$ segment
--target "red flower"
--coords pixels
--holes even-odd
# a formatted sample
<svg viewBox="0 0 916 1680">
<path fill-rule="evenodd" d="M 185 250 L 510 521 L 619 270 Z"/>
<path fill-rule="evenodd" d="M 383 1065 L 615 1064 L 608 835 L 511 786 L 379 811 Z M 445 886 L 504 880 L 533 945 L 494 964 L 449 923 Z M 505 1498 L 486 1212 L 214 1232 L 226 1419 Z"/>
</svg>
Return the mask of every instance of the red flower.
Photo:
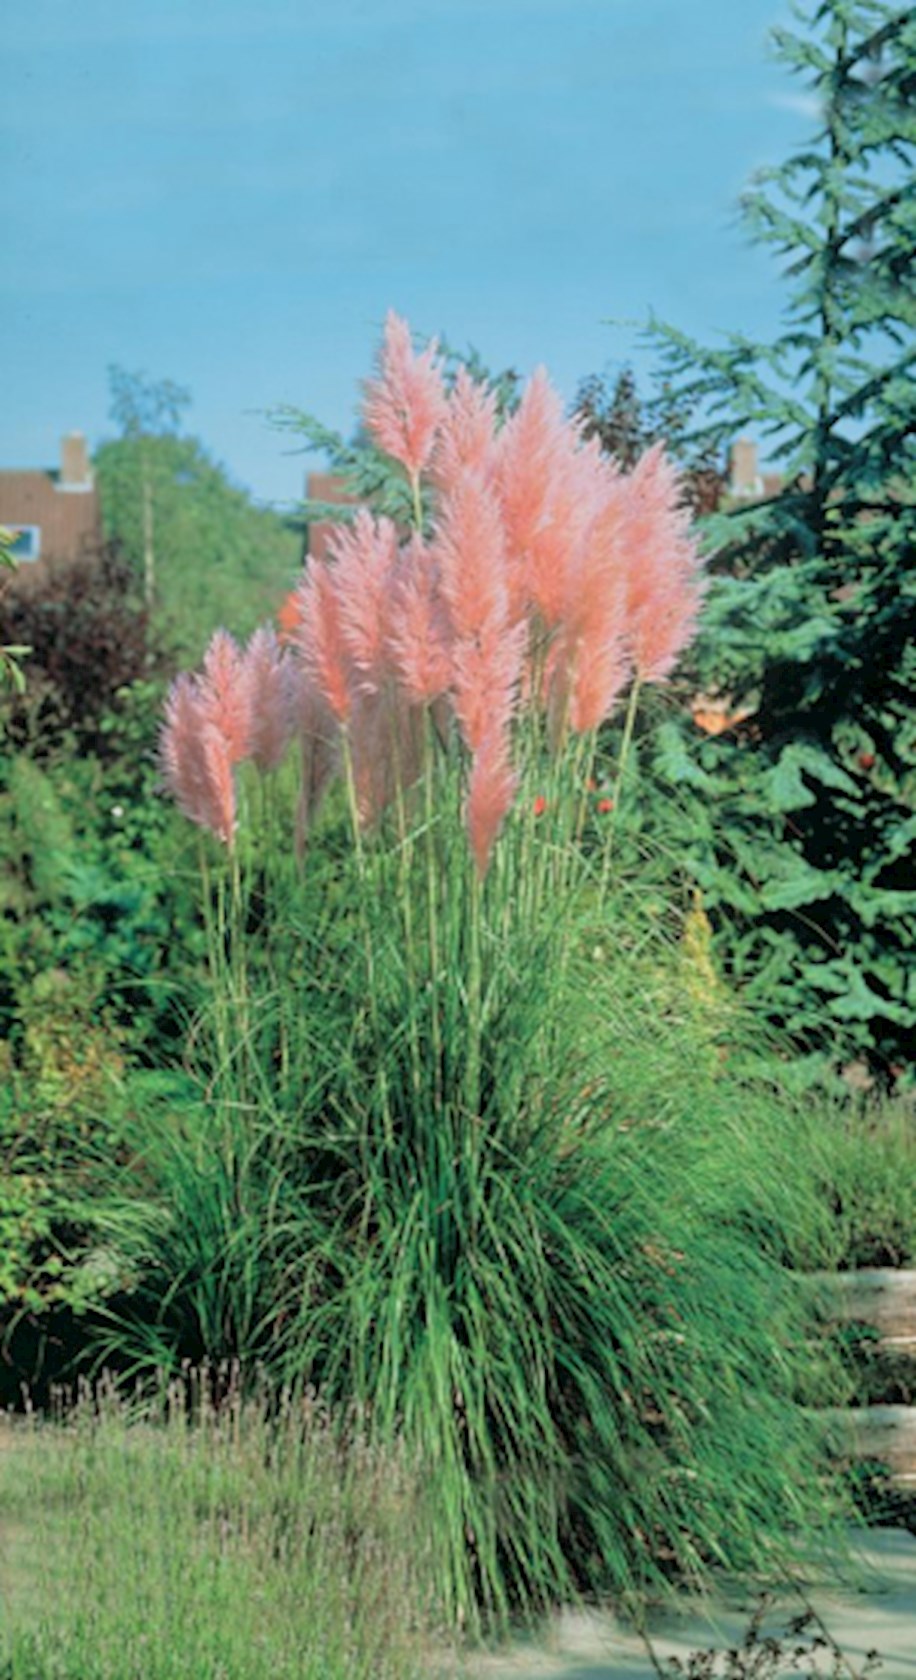
<svg viewBox="0 0 916 1680">
<path fill-rule="evenodd" d="M 538 795 L 535 799 L 533 805 L 533 812 L 536 818 L 542 816 L 547 808 L 547 799 L 542 795 Z"/>
<path fill-rule="evenodd" d="M 874 766 L 875 760 L 875 753 L 868 751 L 863 751 L 858 754 L 858 762 L 860 767 L 864 770 L 869 770 Z"/>
<path fill-rule="evenodd" d="M 609 797 L 603 797 L 597 801 L 596 809 L 600 814 L 605 814 L 614 809 L 614 800 Z"/>
</svg>

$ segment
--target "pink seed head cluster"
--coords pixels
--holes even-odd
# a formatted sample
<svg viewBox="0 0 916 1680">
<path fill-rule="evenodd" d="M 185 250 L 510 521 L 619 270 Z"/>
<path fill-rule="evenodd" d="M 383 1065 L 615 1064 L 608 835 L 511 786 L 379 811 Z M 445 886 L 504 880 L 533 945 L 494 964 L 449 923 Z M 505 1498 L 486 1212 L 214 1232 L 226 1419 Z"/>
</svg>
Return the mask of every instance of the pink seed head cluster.
<svg viewBox="0 0 916 1680">
<path fill-rule="evenodd" d="M 367 382 L 364 416 L 367 427 L 382 450 L 401 463 L 412 477 L 418 477 L 428 465 L 446 409 L 445 392 L 434 343 L 419 355 L 414 353 L 409 325 L 392 310 L 386 319 L 383 343 L 379 358 L 379 378 Z"/>
<path fill-rule="evenodd" d="M 370 825 L 419 773 L 426 713 L 431 710 L 440 738 L 456 739 L 467 759 L 466 818 L 472 854 L 481 876 L 518 790 L 517 735 L 532 707 L 546 712 L 553 741 L 599 728 L 629 684 L 665 680 L 694 631 L 703 582 L 675 470 L 660 446 L 646 453 L 630 474 L 619 471 L 563 412 L 562 403 L 542 369 L 533 376 L 515 412 L 501 425 L 494 395 L 462 369 L 448 389 L 434 344 L 417 354 L 407 323 L 391 312 L 387 319 L 377 379 L 367 384 L 364 418 L 378 445 L 401 464 L 415 485 L 426 476 L 433 514 L 425 532 L 407 533 L 365 510 L 337 532 L 326 559 L 308 558 L 300 585 L 284 608 L 284 642 L 261 630 L 242 651 L 224 631 L 214 636 L 199 676 L 178 678 L 167 703 L 161 761 L 168 786 L 187 815 L 230 845 L 236 827 L 234 767 L 249 758 L 265 773 L 276 767 L 293 737 L 299 740 L 304 764 L 299 823 L 307 826 L 323 789 L 344 761 L 349 763 L 361 820 Z"/>
<path fill-rule="evenodd" d="M 167 697 L 160 746 L 160 761 L 165 784 L 184 813 L 231 847 L 237 826 L 235 767 L 248 758 L 264 773 L 277 767 L 286 751 L 294 721 L 294 674 L 287 655 L 281 651 L 273 631 L 257 630 L 244 652 L 224 630 L 216 631 L 204 657 L 201 674 L 178 676 Z"/>
</svg>

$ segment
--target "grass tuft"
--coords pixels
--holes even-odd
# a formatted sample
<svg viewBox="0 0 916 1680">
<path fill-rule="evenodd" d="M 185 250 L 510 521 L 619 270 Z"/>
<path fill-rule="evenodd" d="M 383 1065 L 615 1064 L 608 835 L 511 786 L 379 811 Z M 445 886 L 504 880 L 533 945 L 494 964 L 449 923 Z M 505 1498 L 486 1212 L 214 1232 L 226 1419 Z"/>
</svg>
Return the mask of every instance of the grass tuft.
<svg viewBox="0 0 916 1680">
<path fill-rule="evenodd" d="M 329 844 L 296 879 L 284 876 L 283 911 L 246 936 L 244 977 L 236 981 L 231 948 L 218 998 L 220 1043 L 198 1111 L 145 1124 L 133 1198 L 111 1239 L 133 1284 L 109 1310 L 103 1356 L 142 1373 L 204 1358 L 267 1368 L 276 1384 L 314 1384 L 333 1408 L 357 1404 L 382 1451 L 403 1439 L 430 1492 L 429 1518 L 438 1596 L 451 1623 L 471 1629 L 542 1609 L 580 1591 L 609 1592 L 636 1607 L 675 1579 L 704 1583 L 715 1566 L 775 1573 L 820 1536 L 831 1510 L 814 1422 L 798 1405 L 812 1379 L 806 1315 L 789 1268 L 826 1244 L 812 1130 L 769 1073 L 736 1010 L 704 1023 L 673 947 L 637 884 L 600 882 L 602 859 L 520 819 L 501 843 L 483 889 L 463 866 L 440 867 L 460 840 L 460 801 L 444 788 L 431 887 L 422 821 L 412 838 L 382 835 L 358 858 Z"/>
</svg>

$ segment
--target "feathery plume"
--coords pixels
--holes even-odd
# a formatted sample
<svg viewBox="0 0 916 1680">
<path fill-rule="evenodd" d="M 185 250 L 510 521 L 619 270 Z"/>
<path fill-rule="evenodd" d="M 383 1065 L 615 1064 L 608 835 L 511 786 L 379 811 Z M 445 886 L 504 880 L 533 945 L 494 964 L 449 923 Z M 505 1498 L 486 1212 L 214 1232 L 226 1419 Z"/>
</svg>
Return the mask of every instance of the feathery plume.
<svg viewBox="0 0 916 1680">
<path fill-rule="evenodd" d="M 229 763 L 234 764 L 249 756 L 252 719 L 252 701 L 251 678 L 234 637 L 220 629 L 215 632 L 205 653 L 199 686 L 201 701 L 206 722 L 212 725 L 224 740 Z"/>
<path fill-rule="evenodd" d="M 287 594 L 276 613 L 278 639 L 282 644 L 287 645 L 294 639 L 294 635 L 301 621 L 301 604 L 299 600 L 298 590 L 294 589 Z"/>
<path fill-rule="evenodd" d="M 235 828 L 235 794 L 230 756 L 225 737 L 208 718 L 207 699 L 198 680 L 181 674 L 172 685 L 165 702 L 165 718 L 160 741 L 160 762 L 165 783 L 182 812 L 193 822 L 209 829 L 226 844 L 231 844 Z"/>
<path fill-rule="evenodd" d="M 388 656 L 411 704 L 421 706 L 433 703 L 448 690 L 452 675 L 449 624 L 439 591 L 438 571 L 432 555 L 420 537 L 414 536 L 403 552 L 394 592 L 387 634 Z"/>
<path fill-rule="evenodd" d="M 503 525 L 496 496 L 477 476 L 465 472 L 443 499 L 432 551 L 439 575 L 441 594 L 446 607 L 454 636 L 459 639 L 473 636 L 482 625 L 494 619 L 506 619 L 509 604 Z"/>
<path fill-rule="evenodd" d="M 452 653 L 452 703 L 465 743 L 472 752 L 477 752 L 490 732 L 507 728 L 517 709 L 523 659 L 527 638 L 525 625 L 510 625 L 503 615 L 495 614 L 482 624 L 477 633 L 454 643 Z"/>
<path fill-rule="evenodd" d="M 207 823 L 219 840 L 231 848 L 236 828 L 236 806 L 235 787 L 229 746 L 223 733 L 208 723 L 203 729 L 203 752 L 210 795 L 210 807 Z"/>
<path fill-rule="evenodd" d="M 499 434 L 497 472 L 500 500 L 509 544 L 514 553 L 525 554 L 542 520 L 549 479 L 551 458 L 563 433 L 564 421 L 561 399 L 551 386 L 545 368 L 538 368 L 528 383 L 516 412 L 510 417 Z"/>
<path fill-rule="evenodd" d="M 600 465 L 591 450 L 577 448 L 577 438 L 572 426 L 567 425 L 553 454 L 542 521 L 532 537 L 525 560 L 525 578 L 528 596 L 544 626 L 553 632 L 561 625 L 571 597 L 575 596 L 581 579 L 589 570 L 588 541 L 602 494 Z"/>
<path fill-rule="evenodd" d="M 366 383 L 363 416 L 367 427 L 381 448 L 404 465 L 413 480 L 418 478 L 430 460 L 439 426 L 445 414 L 446 398 L 437 360 L 437 346 L 435 340 L 419 355 L 413 351 L 409 325 L 391 309 L 386 318 L 383 343 L 379 358 L 379 379 Z"/>
<path fill-rule="evenodd" d="M 431 465 L 431 477 L 440 490 L 449 490 L 465 472 L 476 473 L 486 481 L 490 479 L 496 467 L 496 396 L 480 382 L 473 379 L 465 367 L 461 366 L 458 370 L 453 388 L 448 398 Z"/>
<path fill-rule="evenodd" d="M 350 714 L 353 700 L 350 663 L 340 621 L 340 606 L 332 572 L 324 562 L 311 560 L 296 592 L 300 613 L 299 623 L 292 632 L 292 638 L 315 685 L 337 720 L 345 724 Z"/>
<path fill-rule="evenodd" d="M 517 792 L 518 780 L 511 764 L 507 733 L 495 728 L 484 739 L 474 757 L 469 781 L 466 814 L 469 841 L 479 877 L 483 879 L 487 871 L 493 846 Z"/>
<path fill-rule="evenodd" d="M 290 660 L 283 655 L 275 631 L 262 626 L 252 635 L 242 658 L 250 687 L 251 703 L 250 755 L 261 774 L 275 769 L 283 759 L 293 728 Z"/>
<path fill-rule="evenodd" d="M 197 682 L 190 676 L 182 672 L 172 683 L 165 700 L 165 719 L 160 733 L 159 760 L 165 785 L 184 814 L 196 822 L 201 822 L 204 803 L 202 788 L 204 769 L 201 741 L 203 722 Z"/>
<path fill-rule="evenodd" d="M 703 593 L 700 558 L 689 533 L 689 511 L 678 501 L 679 479 L 661 444 L 648 450 L 625 481 L 622 545 L 627 597 L 627 631 L 635 670 L 641 682 L 658 682 L 668 676 L 694 632 Z"/>
<path fill-rule="evenodd" d="M 561 399 L 550 384 L 544 369 L 538 369 L 528 384 L 518 409 L 499 433 L 496 476 L 508 557 L 507 575 L 515 615 L 534 606 L 546 626 L 555 627 L 561 616 L 575 540 L 590 518 L 590 486 L 585 469 L 594 457 L 586 451 L 579 459 L 579 432 L 573 423 L 565 421 Z"/>
<path fill-rule="evenodd" d="M 398 540 L 396 528 L 389 518 L 376 519 L 361 509 L 352 525 L 338 527 L 330 540 L 330 555 L 340 634 L 361 688 L 371 693 L 381 685 L 388 670 L 386 630 L 391 610 L 392 591 L 398 563 Z"/>
<path fill-rule="evenodd" d="M 608 716 L 632 669 L 626 641 L 627 619 L 627 598 L 621 550 L 623 528 L 620 475 L 598 462 L 592 472 L 604 479 L 604 492 L 589 527 L 585 531 L 570 579 L 570 595 L 555 648 L 556 658 L 552 674 L 551 709 L 555 719 L 579 733 L 595 729 Z"/>
<path fill-rule="evenodd" d="M 506 728 L 516 707 L 527 628 L 510 617 L 502 520 L 496 496 L 478 476 L 466 471 L 445 497 L 432 550 L 438 567 L 441 592 L 451 630 L 452 700 L 465 742 L 476 753 L 489 732 Z"/>
</svg>

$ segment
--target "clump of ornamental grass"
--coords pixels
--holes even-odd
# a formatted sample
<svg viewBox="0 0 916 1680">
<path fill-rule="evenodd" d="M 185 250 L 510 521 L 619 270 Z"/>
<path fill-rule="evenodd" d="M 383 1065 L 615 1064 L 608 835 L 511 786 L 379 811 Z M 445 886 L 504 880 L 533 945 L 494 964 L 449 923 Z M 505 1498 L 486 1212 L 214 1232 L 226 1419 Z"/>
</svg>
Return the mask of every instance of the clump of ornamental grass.
<svg viewBox="0 0 916 1680">
<path fill-rule="evenodd" d="M 425 1559 L 416 1529 L 417 1485 L 401 1449 L 379 1450 L 355 1415 L 334 1423 L 310 1396 L 242 1396 L 229 1373 L 222 1373 L 220 1406 L 209 1400 L 218 1372 L 191 1372 L 143 1402 L 118 1399 L 106 1383 L 57 1420 L 16 1424 L 0 1457 L 4 1591 L 0 1635 L 0 1672 L 10 1680 L 202 1680 L 229 1674 L 240 1680 L 407 1680 L 428 1673 L 432 1607 Z"/>
<path fill-rule="evenodd" d="M 424 1475 L 439 1596 L 451 1620 L 472 1626 L 591 1588 L 637 1602 L 675 1576 L 700 1583 L 713 1565 L 775 1570 L 822 1525 L 827 1501 L 810 1424 L 796 1406 L 805 1363 L 803 1318 L 782 1266 L 799 1230 L 818 1234 L 813 1179 L 775 1093 L 727 1046 L 705 1032 L 675 985 L 653 911 L 617 868 L 613 839 L 640 692 L 667 676 L 692 631 L 703 590 L 674 471 L 658 449 L 622 475 L 583 438 L 540 373 L 501 427 L 489 392 L 462 373 L 446 395 L 432 348 L 416 357 L 406 325 L 392 315 L 365 411 L 370 430 L 407 475 L 415 526 L 406 532 L 364 510 L 337 535 L 329 560 L 309 560 L 279 643 L 265 631 L 243 650 L 220 632 L 198 676 L 179 679 L 169 699 L 163 745 L 166 782 L 201 830 L 214 979 L 212 1008 L 196 1045 L 207 1071 L 200 1118 L 149 1143 L 135 1170 L 148 1188 L 116 1239 L 134 1258 L 134 1286 L 108 1331 L 108 1346 L 141 1366 L 179 1361 L 190 1352 L 260 1359 L 280 1380 L 316 1383 L 329 1402 L 358 1402 L 380 1442 L 402 1439 Z M 614 786 L 593 789 L 598 730 L 618 706 L 625 715 Z"/>
</svg>

